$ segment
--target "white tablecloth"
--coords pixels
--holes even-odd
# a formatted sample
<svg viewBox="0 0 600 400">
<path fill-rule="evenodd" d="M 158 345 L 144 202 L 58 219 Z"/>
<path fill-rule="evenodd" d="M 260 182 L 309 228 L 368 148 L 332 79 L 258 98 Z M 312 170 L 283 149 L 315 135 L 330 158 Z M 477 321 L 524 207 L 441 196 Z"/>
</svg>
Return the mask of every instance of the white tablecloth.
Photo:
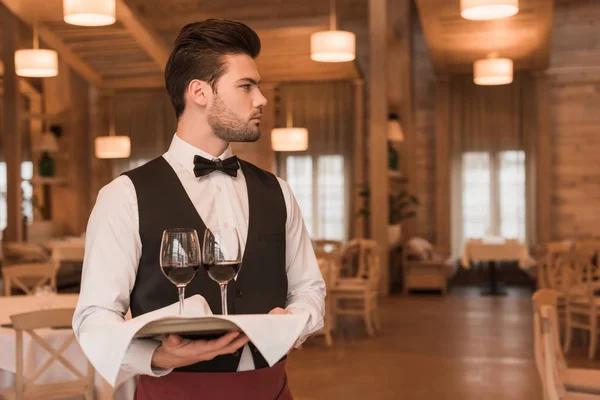
<svg viewBox="0 0 600 400">
<path fill-rule="evenodd" d="M 66 237 L 60 238 L 51 239 L 45 242 L 44 245 L 51 253 L 52 259 L 58 262 L 63 261 L 78 261 L 83 262 L 85 249 L 85 239 L 82 237 Z"/>
<path fill-rule="evenodd" d="M 470 262 L 485 261 L 518 261 L 521 268 L 526 269 L 534 265 L 534 261 L 529 254 L 526 246 L 518 240 L 504 240 L 500 238 L 487 240 L 483 239 L 468 239 L 464 246 L 461 263 L 464 268 L 470 268 Z"/>
<path fill-rule="evenodd" d="M 14 330 L 0 327 L 0 388 L 13 387 L 16 369 L 16 338 Z M 35 296 L 12 296 L 10 297 L 0 297 L 0 324 L 10 323 L 10 315 L 41 309 L 40 299 Z M 136 380 L 132 379 L 119 386 L 116 391 L 97 373 L 95 380 L 97 399 L 101 400 L 116 399 L 120 400 L 133 399 Z M 31 374 L 49 358 L 49 353 L 24 333 L 23 343 L 25 364 L 24 373 L 26 377 Z M 75 378 L 73 374 L 60 363 L 56 362 L 35 382 L 42 383 Z M 85 373 L 87 366 L 87 361 L 77 341 L 73 341 L 70 347 L 63 353 L 66 359 L 73 364 L 75 368 Z M 36 332 L 57 349 L 72 334 L 72 330 L 61 330 L 43 329 Z M 75 308 L 78 295 L 66 295 L 56 295 L 52 302 L 51 308 Z"/>
</svg>

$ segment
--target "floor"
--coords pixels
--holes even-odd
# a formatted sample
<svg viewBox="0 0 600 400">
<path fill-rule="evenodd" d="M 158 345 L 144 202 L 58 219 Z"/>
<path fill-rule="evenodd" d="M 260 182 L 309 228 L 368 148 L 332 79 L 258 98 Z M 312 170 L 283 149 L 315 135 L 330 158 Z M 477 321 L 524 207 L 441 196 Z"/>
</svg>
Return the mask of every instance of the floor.
<svg viewBox="0 0 600 400">
<path fill-rule="evenodd" d="M 532 320 L 530 296 L 532 291 L 525 289 L 511 289 L 507 297 L 481 297 L 477 288 L 467 289 L 454 289 L 446 298 L 433 294 L 420 294 L 407 297 L 395 296 L 385 300 L 381 306 L 383 332 L 374 338 L 368 338 L 359 322 L 350 322 L 349 327 L 335 336 L 333 348 L 327 348 L 322 337 L 311 338 L 303 347 L 289 355 L 288 370 L 290 384 L 296 400 L 411 399 L 482 400 L 543 399 L 533 356 Z M 591 362 L 585 359 L 585 349 L 575 349 L 568 359 L 569 365 L 600 369 L 600 354 L 597 361 Z"/>
</svg>

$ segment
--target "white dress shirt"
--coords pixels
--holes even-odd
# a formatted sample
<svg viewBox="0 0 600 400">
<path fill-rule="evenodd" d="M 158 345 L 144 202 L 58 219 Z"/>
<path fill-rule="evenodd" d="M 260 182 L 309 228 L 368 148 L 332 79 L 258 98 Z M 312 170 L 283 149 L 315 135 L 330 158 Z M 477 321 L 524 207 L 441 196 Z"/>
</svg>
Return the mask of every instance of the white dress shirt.
<svg viewBox="0 0 600 400">
<path fill-rule="evenodd" d="M 88 329 L 124 318 L 130 306 L 130 294 L 134 285 L 142 247 L 139 231 L 139 218 L 135 188 L 129 177 L 122 175 L 101 189 L 87 225 L 85 252 L 80 295 L 73 321 L 73 328 L 76 336 Z M 176 173 L 188 195 L 208 229 L 227 225 L 234 226 L 239 230 L 242 248 L 246 245 L 249 214 L 249 205 L 246 182 L 241 168 L 235 178 L 217 170 L 198 179 L 194 174 L 194 156 L 199 155 L 208 159 L 213 157 L 189 144 L 175 134 L 169 149 L 163 156 Z M 288 282 L 286 309 L 293 313 L 308 312 L 310 316 L 303 332 L 296 345 L 300 344 L 311 334 L 323 327 L 325 284 L 319 269 L 313 248 L 298 205 L 290 188 L 284 180 L 277 178 L 282 190 L 287 212 L 286 227 L 286 267 Z M 161 377 L 171 371 L 151 368 L 151 357 L 161 342 L 150 339 L 136 339 L 129 348 L 121 368 L 134 373 Z M 250 349 L 245 345 L 237 371 L 255 369 Z M 224 159 L 233 155 L 229 147 L 219 158 Z"/>
</svg>

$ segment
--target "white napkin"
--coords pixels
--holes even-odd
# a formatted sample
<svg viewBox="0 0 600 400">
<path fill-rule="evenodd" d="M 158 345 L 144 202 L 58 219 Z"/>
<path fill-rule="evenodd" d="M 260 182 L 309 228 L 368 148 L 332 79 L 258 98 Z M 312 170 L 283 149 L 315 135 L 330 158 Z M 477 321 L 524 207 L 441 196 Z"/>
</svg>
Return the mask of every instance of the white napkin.
<svg viewBox="0 0 600 400">
<path fill-rule="evenodd" d="M 280 315 L 255 314 L 249 315 L 213 315 L 206 300 L 199 294 L 186 299 L 184 303 L 184 315 L 179 317 L 179 304 L 175 303 L 163 308 L 126 321 L 112 323 L 80 334 L 79 342 L 86 356 L 98 372 L 111 386 L 115 387 L 121 365 L 129 345 L 136 333 L 149 323 L 165 317 L 178 317 L 185 319 L 208 316 L 233 322 L 244 332 L 261 353 L 271 367 L 290 350 L 303 330 L 309 316 L 309 313 Z"/>
</svg>

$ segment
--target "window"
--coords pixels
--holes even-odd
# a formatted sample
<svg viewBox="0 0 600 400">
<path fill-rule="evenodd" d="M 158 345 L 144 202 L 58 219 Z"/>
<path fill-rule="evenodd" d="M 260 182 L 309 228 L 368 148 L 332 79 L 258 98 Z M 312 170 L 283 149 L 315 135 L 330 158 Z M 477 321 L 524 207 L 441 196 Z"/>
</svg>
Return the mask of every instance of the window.
<svg viewBox="0 0 600 400">
<path fill-rule="evenodd" d="M 344 170 L 344 158 L 340 155 L 323 155 L 317 156 L 304 155 L 300 156 L 286 156 L 286 178 L 297 200 L 310 236 L 314 238 L 336 240 L 346 240 L 346 219 L 345 194 L 346 186 Z"/>
<path fill-rule="evenodd" d="M 33 187 L 30 181 L 33 175 L 33 163 L 30 161 L 26 161 L 21 163 L 21 176 L 23 180 L 21 183 L 22 195 L 22 204 L 23 214 L 26 218 L 28 223 L 32 222 L 33 218 L 33 206 L 32 202 L 33 192 Z M 6 162 L 0 162 L 0 230 L 4 230 L 7 225 L 7 177 Z"/>
<path fill-rule="evenodd" d="M 525 151 L 504 151 L 499 153 L 483 152 L 470 152 L 463 154 L 462 184 L 463 182 L 462 199 L 463 238 L 479 238 L 485 235 L 494 235 L 525 240 Z"/>
</svg>

